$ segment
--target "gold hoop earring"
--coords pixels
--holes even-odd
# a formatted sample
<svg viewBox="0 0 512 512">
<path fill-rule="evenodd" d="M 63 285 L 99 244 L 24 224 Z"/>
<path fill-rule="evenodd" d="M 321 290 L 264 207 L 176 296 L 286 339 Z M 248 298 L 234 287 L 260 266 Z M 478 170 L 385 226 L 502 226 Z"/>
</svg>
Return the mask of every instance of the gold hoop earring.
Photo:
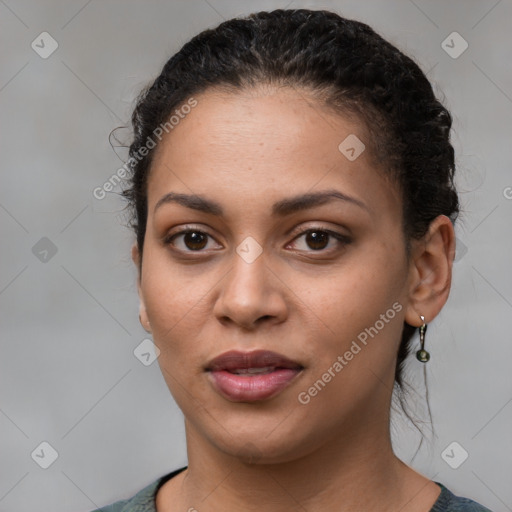
<svg viewBox="0 0 512 512">
<path fill-rule="evenodd" d="M 428 351 L 426 351 L 424 347 L 425 343 L 425 334 L 427 329 L 427 325 L 425 322 L 424 316 L 420 315 L 423 325 L 419 327 L 420 343 L 420 349 L 416 353 L 416 357 L 420 362 L 425 363 L 429 361 L 430 355 Z"/>
</svg>

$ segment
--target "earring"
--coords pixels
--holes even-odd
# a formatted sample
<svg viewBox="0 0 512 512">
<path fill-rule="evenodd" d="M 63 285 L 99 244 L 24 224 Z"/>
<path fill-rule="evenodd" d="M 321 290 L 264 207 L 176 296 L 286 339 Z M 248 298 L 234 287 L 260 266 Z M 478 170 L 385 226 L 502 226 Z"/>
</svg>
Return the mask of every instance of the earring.
<svg viewBox="0 0 512 512">
<path fill-rule="evenodd" d="M 429 352 L 424 349 L 425 339 L 425 334 L 427 329 L 427 325 L 426 325 L 424 316 L 420 315 L 423 325 L 419 327 L 420 343 L 421 348 L 416 353 L 416 357 L 420 362 L 425 363 L 429 361 L 430 357 Z"/>
</svg>

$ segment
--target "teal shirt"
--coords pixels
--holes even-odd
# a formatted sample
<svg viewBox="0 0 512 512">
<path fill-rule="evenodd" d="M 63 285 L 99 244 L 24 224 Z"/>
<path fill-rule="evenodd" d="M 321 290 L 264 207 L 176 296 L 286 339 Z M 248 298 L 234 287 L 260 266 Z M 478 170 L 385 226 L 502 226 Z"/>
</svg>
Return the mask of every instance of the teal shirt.
<svg viewBox="0 0 512 512">
<path fill-rule="evenodd" d="M 118 501 L 110 505 L 104 507 L 91 512 L 156 512 L 155 501 L 155 497 L 160 487 L 171 478 L 187 468 L 184 467 L 170 473 L 158 479 L 138 492 L 136 495 L 129 499 Z M 460 497 L 456 496 L 444 486 L 438 482 L 434 482 L 441 487 L 441 493 L 429 512 L 491 512 L 489 509 L 467 498 Z"/>
</svg>

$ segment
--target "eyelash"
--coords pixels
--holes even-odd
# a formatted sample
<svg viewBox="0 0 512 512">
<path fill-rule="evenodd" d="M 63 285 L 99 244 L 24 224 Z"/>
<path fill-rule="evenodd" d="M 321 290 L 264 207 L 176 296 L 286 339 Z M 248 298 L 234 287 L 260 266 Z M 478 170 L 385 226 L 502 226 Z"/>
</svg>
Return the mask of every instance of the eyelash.
<svg viewBox="0 0 512 512">
<path fill-rule="evenodd" d="M 353 241 L 350 237 L 320 226 L 315 226 L 299 232 L 294 236 L 293 241 L 294 241 L 303 236 L 313 232 L 317 232 L 324 233 L 338 241 L 342 247 L 351 243 Z M 164 245 L 172 245 L 174 240 L 179 236 L 188 234 L 189 233 L 197 233 L 205 235 L 208 237 L 214 238 L 206 232 L 188 225 L 187 227 L 177 232 L 167 236 L 163 240 Z M 336 249 L 320 249 L 316 250 L 312 249 L 305 252 L 320 253 L 329 253 L 340 249 L 340 246 Z M 191 250 L 173 249 L 179 252 L 186 253 L 198 253 L 205 252 L 204 249 L 196 250 Z"/>
</svg>

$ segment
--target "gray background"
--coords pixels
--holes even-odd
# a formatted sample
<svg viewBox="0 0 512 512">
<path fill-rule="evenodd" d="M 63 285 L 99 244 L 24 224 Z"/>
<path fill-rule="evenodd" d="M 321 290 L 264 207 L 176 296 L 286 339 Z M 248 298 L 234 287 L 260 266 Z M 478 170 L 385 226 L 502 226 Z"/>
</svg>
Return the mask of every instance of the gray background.
<svg viewBox="0 0 512 512">
<path fill-rule="evenodd" d="M 134 268 L 128 255 L 133 235 L 123 227 L 123 204 L 115 193 L 100 201 L 91 194 L 123 164 L 109 146 L 108 133 L 115 127 L 127 123 L 136 93 L 157 74 L 164 62 L 194 34 L 236 15 L 281 7 L 327 8 L 365 22 L 418 61 L 455 117 L 453 139 L 457 153 L 458 179 L 463 211 L 457 231 L 459 246 L 452 291 L 448 304 L 429 328 L 427 342 L 432 354 L 427 374 L 436 435 L 423 425 L 427 440 L 411 465 L 460 494 L 476 499 L 496 511 L 512 510 L 512 446 L 511 435 L 512 401 L 510 323 L 512 303 L 511 250 L 512 177 L 511 168 L 512 70 L 511 1 L 327 1 L 317 2 L 196 0 L 188 1 L 70 1 L 0 0 L 1 68 L 0 72 L 1 150 L 0 226 L 2 230 L 0 279 L 1 335 L 0 382 L 0 511 L 86 511 L 121 498 L 128 497 L 158 477 L 187 463 L 182 418 L 155 363 L 146 367 L 132 353 L 146 335 L 139 324 Z M 410 462 L 418 445 L 419 437 L 398 414 L 392 422 L 399 455 Z M 45 440 L 60 454 L 48 469 L 42 469 L 30 455 Z M 45 30 L 58 42 L 58 50 L 43 60 L 30 45 Z M 454 440 L 470 454 L 467 460 L 455 470 L 440 455 Z M 440 45 L 455 30 L 470 44 L 467 50 L 455 60 Z M 410 379 L 419 394 L 410 396 L 411 405 L 424 403 L 420 366 L 411 360 Z M 43 253 L 51 246 L 40 238 L 49 238 L 58 251 Z"/>
</svg>

